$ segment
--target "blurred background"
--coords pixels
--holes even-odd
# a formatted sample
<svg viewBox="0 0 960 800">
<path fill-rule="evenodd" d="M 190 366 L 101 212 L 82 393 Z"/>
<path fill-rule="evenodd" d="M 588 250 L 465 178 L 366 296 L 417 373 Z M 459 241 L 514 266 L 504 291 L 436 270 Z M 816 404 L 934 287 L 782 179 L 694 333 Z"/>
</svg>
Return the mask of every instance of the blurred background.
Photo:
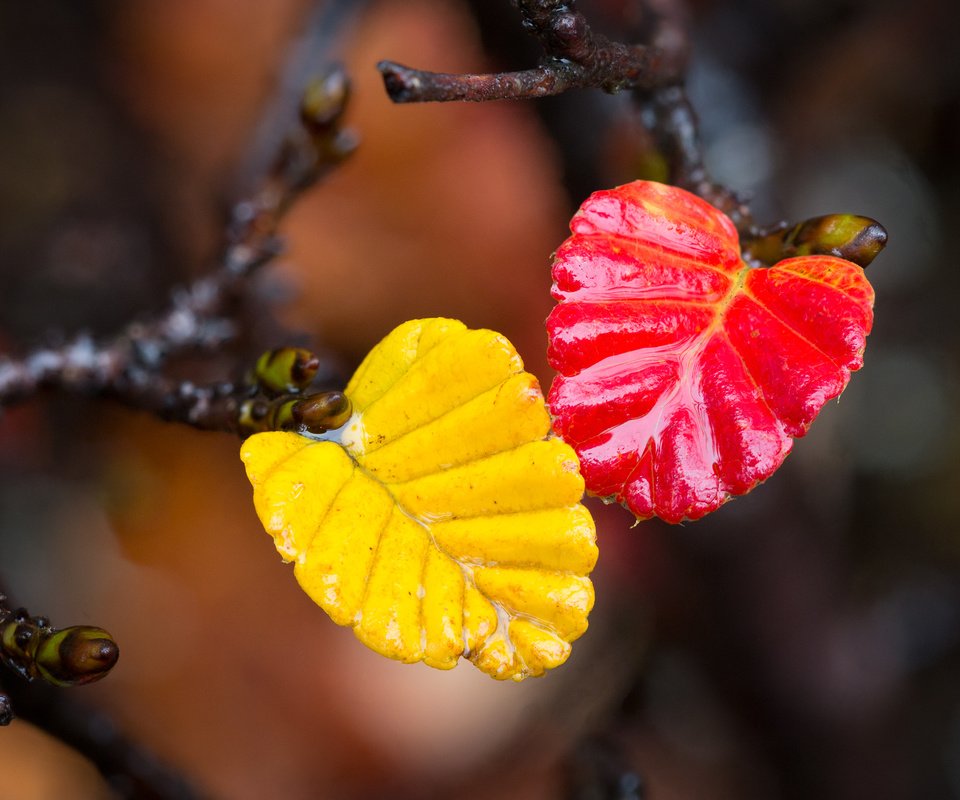
<svg viewBox="0 0 960 800">
<path fill-rule="evenodd" d="M 877 291 L 876 322 L 862 370 L 768 483 L 700 522 L 674 528 L 598 504 L 597 608 L 568 665 L 543 679 L 504 686 L 466 665 L 448 673 L 383 660 L 335 625 L 302 593 L 255 517 L 235 438 L 171 426 L 102 401 L 44 396 L 0 418 L 0 581 L 15 601 L 62 624 L 102 624 L 120 641 L 122 659 L 106 681 L 70 692 L 105 741 L 120 733 L 145 748 L 145 772 L 161 764 L 210 798 L 637 798 L 719 800 L 960 798 L 960 329 L 956 309 L 960 272 L 948 239 L 960 226 L 960 27 L 952 0 L 700 0 L 690 7 L 695 54 L 688 86 L 702 126 L 707 164 L 715 179 L 750 195 L 761 223 L 844 211 L 872 216 L 887 226 L 891 243 L 867 271 Z M 375 342 L 403 319 L 441 314 L 505 332 L 547 388 L 544 320 L 550 309 L 549 255 L 565 236 L 567 220 L 588 191 L 633 179 L 642 155 L 629 97 L 583 91 L 535 104 L 393 106 L 373 66 L 383 57 L 439 72 L 523 68 L 537 58 L 507 1 L 387 0 L 355 5 L 323 44 L 355 81 L 348 121 L 363 140 L 355 156 L 298 204 L 283 227 L 289 250 L 252 283 L 246 336 L 237 350 L 189 367 L 206 380 L 236 377 L 259 351 L 283 343 L 310 343 L 347 374 Z M 227 209 L 243 186 L 253 142 L 284 62 L 313 7 L 307 0 L 41 0 L 0 5 L 0 351 L 17 353 L 83 328 L 102 336 L 165 305 L 168 289 L 213 269 Z M 23 720 L 0 731 L 0 795 L 13 798 L 149 796 L 118 779 L 109 787 L 86 760 Z M 598 28 L 614 34 L 631 4 L 621 0 L 579 3 Z M 155 797 L 184 796 L 165 772 Z"/>
</svg>

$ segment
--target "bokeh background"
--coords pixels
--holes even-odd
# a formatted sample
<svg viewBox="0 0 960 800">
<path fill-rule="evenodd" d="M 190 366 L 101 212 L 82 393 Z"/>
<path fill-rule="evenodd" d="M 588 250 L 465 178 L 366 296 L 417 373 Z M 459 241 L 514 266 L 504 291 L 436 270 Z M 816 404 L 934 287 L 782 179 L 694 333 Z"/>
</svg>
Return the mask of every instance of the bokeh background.
<svg viewBox="0 0 960 800">
<path fill-rule="evenodd" d="M 674 528 L 598 505 L 597 608 L 568 665 L 542 680 L 499 685 L 466 665 L 448 673 L 387 662 L 336 626 L 301 592 L 256 521 L 234 438 L 171 426 L 101 400 L 44 396 L 0 418 L 0 581 L 16 601 L 60 624 L 102 624 L 121 642 L 122 660 L 107 680 L 71 693 L 103 730 L 132 738 L 206 798 L 634 798 L 640 781 L 653 800 L 960 799 L 960 333 L 956 308 L 960 279 L 953 241 L 960 226 L 960 30 L 951 0 L 699 0 L 690 7 L 695 54 L 688 88 L 701 120 L 708 166 L 716 179 L 750 195 L 761 222 L 844 211 L 874 216 L 888 228 L 891 244 L 868 270 L 878 295 L 865 366 L 768 483 L 702 521 Z M 549 255 L 563 238 L 570 213 L 588 191 L 634 178 L 641 156 L 628 98 L 583 91 L 537 104 L 392 106 L 373 66 L 381 57 L 440 71 L 521 68 L 537 57 L 507 1 L 385 0 L 368 4 L 324 46 L 348 67 L 356 89 L 347 119 L 363 140 L 355 156 L 298 204 L 283 227 L 289 247 L 251 286 L 246 338 L 235 351 L 185 366 L 206 379 L 233 377 L 260 350 L 282 343 L 310 343 L 347 374 L 369 347 L 403 319 L 441 314 L 505 332 L 548 387 L 543 321 L 549 311 Z M 101 336 L 164 306 L 168 290 L 214 267 L 228 204 L 242 190 L 249 149 L 310 5 L 306 0 L 41 0 L 0 5 L 0 351 L 18 352 L 83 328 Z M 101 798 L 134 791 L 121 781 L 109 786 L 87 762 L 22 719 L 0 732 L 0 796 L 15 798 Z M 579 7 L 613 33 L 630 3 L 597 0 Z M 157 796 L 178 796 L 176 786 L 157 784 Z"/>
</svg>

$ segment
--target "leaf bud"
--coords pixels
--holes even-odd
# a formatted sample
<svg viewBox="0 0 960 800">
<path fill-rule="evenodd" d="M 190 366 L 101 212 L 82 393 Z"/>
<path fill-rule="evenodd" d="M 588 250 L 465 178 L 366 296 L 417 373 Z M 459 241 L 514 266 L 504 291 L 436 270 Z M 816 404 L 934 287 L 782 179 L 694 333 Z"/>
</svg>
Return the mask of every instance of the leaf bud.
<svg viewBox="0 0 960 800">
<path fill-rule="evenodd" d="M 119 648 L 110 634 L 101 628 L 86 626 L 74 626 L 50 632 L 43 638 L 36 652 L 35 661 L 40 676 L 47 682 L 57 686 L 83 685 L 103 678 L 115 665 L 119 657 Z"/>
<path fill-rule="evenodd" d="M 320 365 L 319 358 L 312 352 L 302 348 L 284 347 L 263 353 L 257 361 L 255 368 L 255 380 L 265 390 L 276 393 L 300 391 L 310 383 L 316 375 Z"/>
<path fill-rule="evenodd" d="M 352 413 L 352 405 L 350 399 L 341 391 L 329 391 L 312 395 L 294 403 L 291 410 L 294 425 L 313 433 L 320 433 L 340 427 L 348 420 Z"/>
<path fill-rule="evenodd" d="M 304 124 L 312 130 L 329 128 L 337 122 L 344 111 L 349 95 L 349 81 L 343 68 L 335 67 L 325 75 L 311 82 L 305 90 L 301 100 L 300 114 Z"/>
<path fill-rule="evenodd" d="M 871 218 L 846 214 L 831 214 L 810 219 L 791 227 L 784 226 L 775 232 L 744 242 L 744 250 L 746 254 L 768 265 L 788 257 L 813 255 L 830 255 L 842 258 L 864 267 L 870 264 L 887 243 L 887 233 L 883 226 Z"/>
<path fill-rule="evenodd" d="M 283 397 L 273 401 L 270 406 L 268 414 L 264 420 L 263 430 L 292 430 L 296 428 L 297 424 L 294 420 L 292 410 L 294 406 L 298 401 L 294 399 Z"/>
<path fill-rule="evenodd" d="M 5 622 L 0 633 L 0 656 L 6 664 L 24 676 L 28 677 L 37 647 L 40 631 L 28 618 L 22 618 L 21 609 L 16 614 L 13 619 Z"/>
</svg>

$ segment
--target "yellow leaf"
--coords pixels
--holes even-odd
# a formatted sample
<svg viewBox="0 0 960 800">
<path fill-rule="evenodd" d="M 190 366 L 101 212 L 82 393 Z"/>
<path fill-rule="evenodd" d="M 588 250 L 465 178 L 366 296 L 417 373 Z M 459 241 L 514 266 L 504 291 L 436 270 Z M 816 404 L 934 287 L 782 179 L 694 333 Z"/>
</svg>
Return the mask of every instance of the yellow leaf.
<svg viewBox="0 0 960 800">
<path fill-rule="evenodd" d="M 318 436 L 284 432 L 257 433 L 245 442 L 240 453 L 254 488 L 254 504 L 261 521 L 304 590 L 339 624 L 350 626 L 365 645 L 391 658 L 449 670 L 464 656 L 495 678 L 521 680 L 562 664 L 570 656 L 570 643 L 585 632 L 594 594 L 588 575 L 597 559 L 593 519 L 580 502 L 584 489 L 574 451 L 550 435 L 550 422 L 537 380 L 526 371 L 512 344 L 494 331 L 469 329 L 454 319 L 425 319 L 403 323 L 370 352 L 345 390 L 355 412 L 342 428 Z"/>
</svg>

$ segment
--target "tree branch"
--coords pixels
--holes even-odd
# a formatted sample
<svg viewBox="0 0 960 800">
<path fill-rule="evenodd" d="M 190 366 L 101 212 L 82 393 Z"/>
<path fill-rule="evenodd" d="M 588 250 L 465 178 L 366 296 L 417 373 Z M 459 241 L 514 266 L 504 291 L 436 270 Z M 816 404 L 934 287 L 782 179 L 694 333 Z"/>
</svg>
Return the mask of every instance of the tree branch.
<svg viewBox="0 0 960 800">
<path fill-rule="evenodd" d="M 647 92 L 636 92 L 635 97 L 645 127 L 651 132 L 662 155 L 667 159 L 671 182 L 698 195 L 728 215 L 743 235 L 757 236 L 760 230 L 755 224 L 749 207 L 738 195 L 728 188 L 710 180 L 704 161 L 696 114 L 683 86 L 670 86 Z"/>
<path fill-rule="evenodd" d="M 422 71 L 388 61 L 378 63 L 389 97 L 397 103 L 437 101 L 484 101 L 506 99 L 530 99 L 559 94 L 573 88 L 600 88 L 608 92 L 616 92 L 626 89 L 650 90 L 680 83 L 685 72 L 689 48 L 687 38 L 674 21 L 666 17 L 651 37 L 651 43 L 630 45 L 612 41 L 592 30 L 572 0 L 516 0 L 523 27 L 540 41 L 545 54 L 540 67 L 522 71 L 485 74 L 451 74 Z"/>
<path fill-rule="evenodd" d="M 21 358 L 0 358 L 0 407 L 22 402 L 46 387 L 72 393 L 109 396 L 126 403 L 199 428 L 237 432 L 240 402 L 248 393 L 247 387 L 224 384 L 203 388 L 166 378 L 161 371 L 168 358 L 178 352 L 215 350 L 236 337 L 237 327 L 226 311 L 248 277 L 282 251 L 277 229 L 287 210 L 301 194 L 349 155 L 355 147 L 355 138 L 338 127 L 349 94 L 346 75 L 337 68 L 308 87 L 302 98 L 299 126 L 287 137 L 259 190 L 234 206 L 227 231 L 227 241 L 219 270 L 172 294 L 168 309 L 151 320 L 133 322 L 111 339 L 98 341 L 83 332 L 59 346 L 40 348 Z"/>
<path fill-rule="evenodd" d="M 762 227 L 756 223 L 747 202 L 732 190 L 711 180 L 705 166 L 696 115 L 683 85 L 690 46 L 685 13 L 676 0 L 646 0 L 637 4 L 645 13 L 646 37 L 637 23 L 635 33 L 651 43 L 630 45 L 614 42 L 594 32 L 571 0 L 516 0 L 524 29 L 539 40 L 546 54 L 540 67 L 523 71 L 480 74 L 431 73 L 387 61 L 378 63 L 389 96 L 397 103 L 437 101 L 476 101 L 532 99 L 559 94 L 573 88 L 600 88 L 610 92 L 632 89 L 636 107 L 659 152 L 668 163 L 668 181 L 695 193 L 732 219 L 744 244 L 744 255 L 754 263 L 771 263 L 800 250 L 836 254 L 866 266 L 886 243 L 886 233 L 875 220 L 839 215 L 808 221 L 793 229 L 785 221 Z"/>
<path fill-rule="evenodd" d="M 696 116 L 683 87 L 690 47 L 684 12 L 675 2 L 652 0 L 642 4 L 648 16 L 654 17 L 648 36 L 650 45 L 616 43 L 594 32 L 571 0 L 516 0 L 523 27 L 540 41 L 545 53 L 543 66 L 531 70 L 482 74 L 457 74 L 426 72 L 383 60 L 378 65 L 389 97 L 397 103 L 437 101 L 483 101 L 507 99 L 532 99 L 559 94 L 573 88 L 600 88 L 610 92 L 632 89 L 644 122 L 670 166 L 670 181 L 695 193 L 729 215 L 744 236 L 758 237 L 779 229 L 779 225 L 763 230 L 756 225 L 747 204 L 731 190 L 710 180 L 703 161 Z"/>
</svg>

